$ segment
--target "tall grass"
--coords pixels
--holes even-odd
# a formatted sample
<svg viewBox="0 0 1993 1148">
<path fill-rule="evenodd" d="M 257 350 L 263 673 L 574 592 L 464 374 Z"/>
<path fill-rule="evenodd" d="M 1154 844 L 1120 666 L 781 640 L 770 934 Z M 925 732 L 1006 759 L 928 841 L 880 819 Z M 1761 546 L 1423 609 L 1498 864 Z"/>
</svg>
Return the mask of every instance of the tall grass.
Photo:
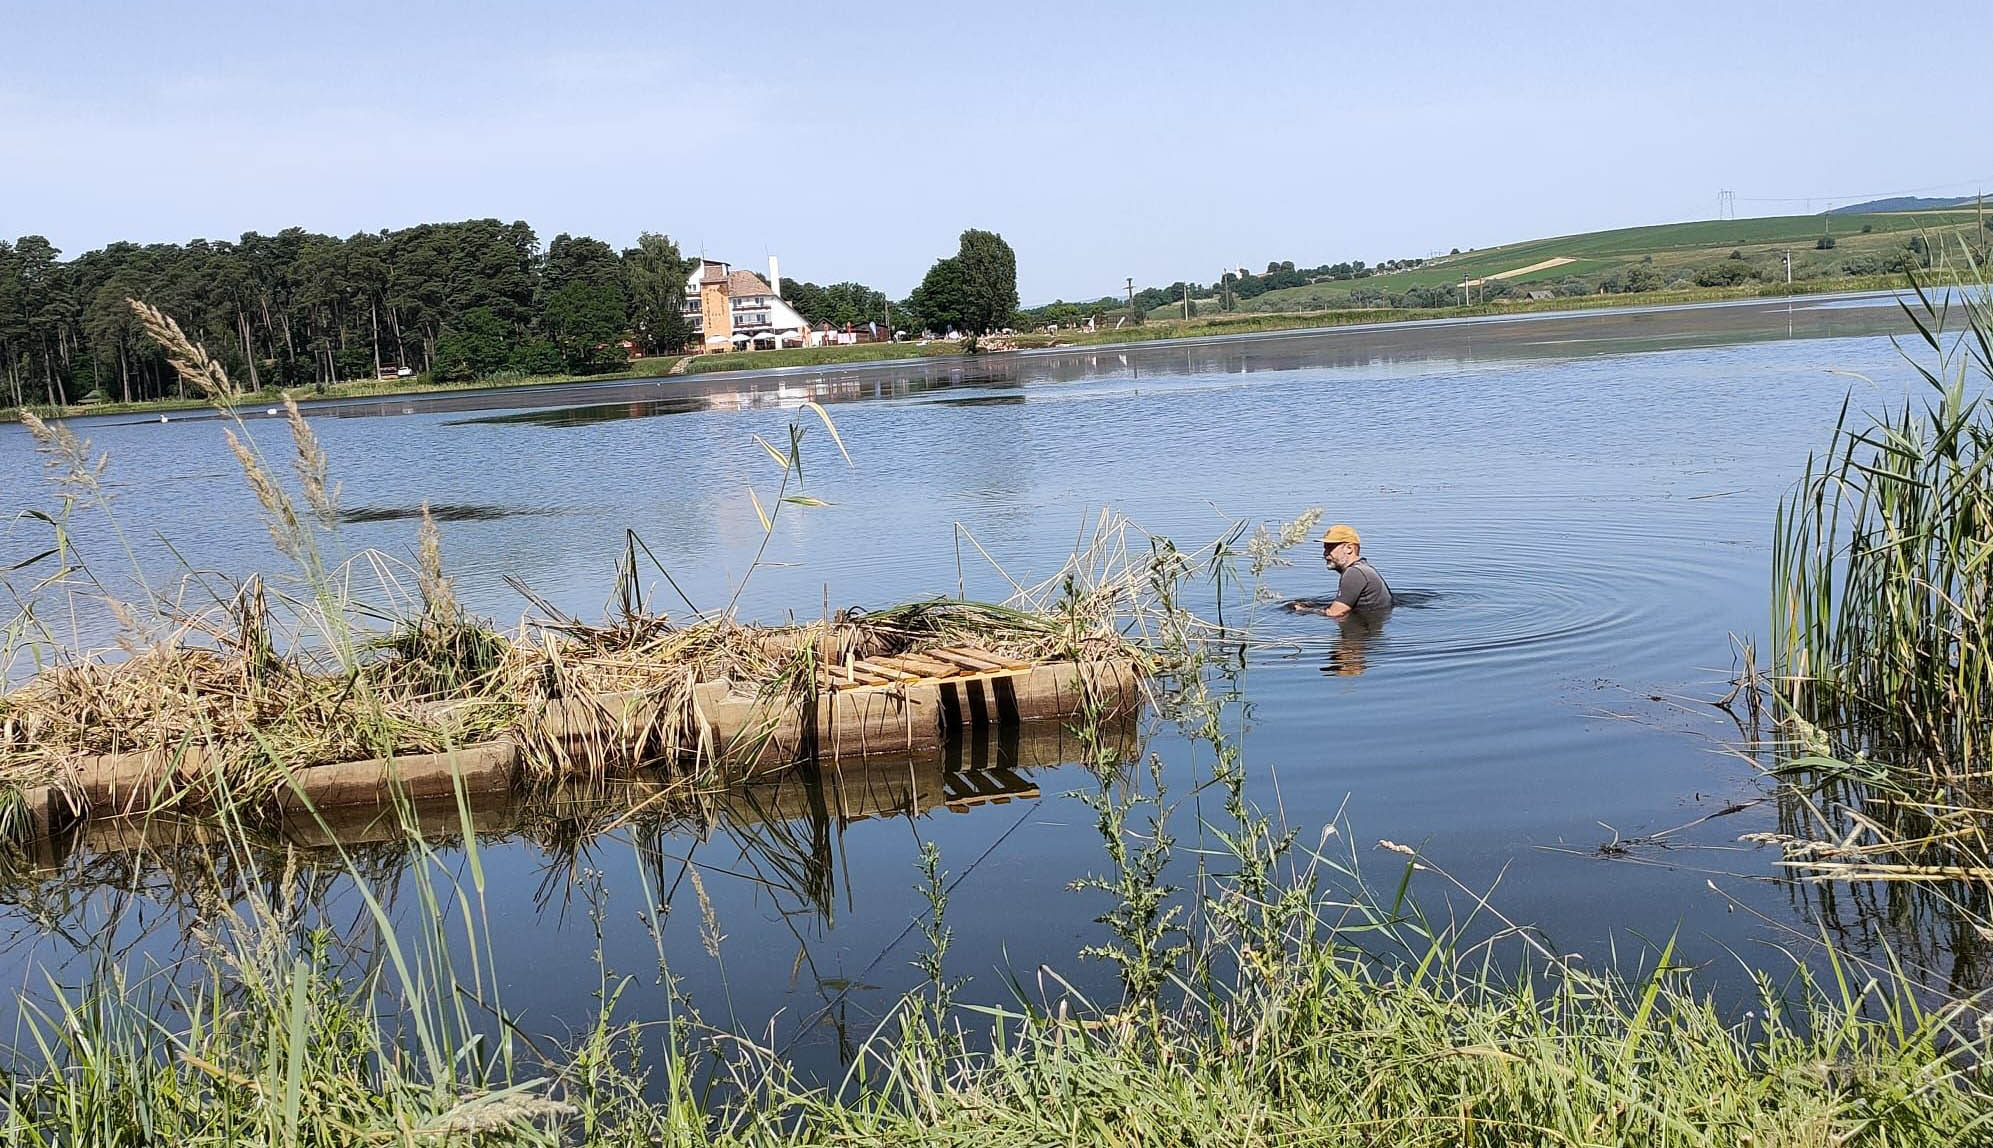
<svg viewBox="0 0 1993 1148">
<path fill-rule="evenodd" d="M 1988 737 L 1993 731 L 1993 466 L 1993 416 L 1985 391 L 1993 379 L 1993 301 L 1984 293 L 1967 296 L 1956 314 L 1919 291 L 1919 306 L 1905 307 L 1934 363 L 1911 360 L 1927 388 L 1924 399 L 1867 418 L 1845 403 L 1827 452 L 1809 459 L 1805 477 L 1777 513 L 1773 577 L 1776 668 L 1785 700 L 1796 715 L 1831 730 L 1866 757 L 1882 759 L 1919 786 L 1968 786 L 1986 780 Z"/>
<path fill-rule="evenodd" d="M 1785 847 L 1787 866 L 1816 882 L 1884 882 L 1918 889 L 1915 897 L 1892 897 L 1895 917 L 1927 911 L 1907 903 L 1920 899 L 1961 931 L 1954 955 L 1966 962 L 1980 937 L 1993 934 L 1993 578 L 1993 327 L 1993 302 L 1966 250 L 1964 274 L 1936 301 L 1919 286 L 1916 306 L 1905 306 L 1917 339 L 1904 353 L 1918 374 L 1921 393 L 1871 414 L 1845 402 L 1827 451 L 1814 457 L 1777 514 L 1772 578 L 1773 680 L 1786 737 L 1777 754 L 1781 772 L 1801 783 L 1787 794 L 1780 832 L 1764 837 Z"/>
<path fill-rule="evenodd" d="M 1219 841 L 1200 858 L 1232 872 L 1173 891 L 1145 850 L 1179 853 L 1148 817 L 1169 804 L 1149 768 L 1127 772 L 1107 758 L 1091 763 L 1133 816 L 1103 816 L 1103 838 L 1129 841 L 1116 874 L 1075 894 L 1107 897 L 1106 935 L 1158 941 L 1111 957 L 1129 974 L 1118 998 L 1090 999 L 1049 969 L 1033 991 L 1014 981 L 993 994 L 951 969 L 950 882 L 936 850 L 920 852 L 922 979 L 853 1045 L 845 1078 L 819 1086 L 796 1076 L 755 1017 L 710 1021 L 681 995 L 665 954 L 661 887 L 641 891 L 661 959 L 657 992 L 610 970 L 597 940 L 597 1009 L 562 1040 L 532 1034 L 495 989 L 522 961 L 493 944 L 484 917 L 484 872 L 475 838 L 454 859 L 411 833 L 402 846 L 403 908 L 395 912 L 356 856 L 344 862 L 374 945 L 366 962 L 341 959 L 356 941 L 312 922 L 288 874 L 247 868 L 225 894 L 238 908 L 193 937 L 179 966 L 155 970 L 105 948 L 87 984 L 48 987 L 27 1007 L 0 1069 L 0 1143 L 15 1145 L 267 1144 L 616 1145 L 1138 1144 L 1895 1146 L 1977 1144 L 1993 1132 L 1987 1033 L 1964 1004 L 1927 1009 L 1905 983 L 1832 959 L 1820 979 L 1798 963 L 1757 973 L 1751 1012 L 1724 1013 L 1666 945 L 1641 967 L 1595 972 L 1525 940 L 1481 898 L 1469 918 L 1451 922 L 1420 911 L 1421 894 L 1452 879 L 1403 847 L 1386 847 L 1384 871 L 1372 880 L 1345 825 L 1301 848 L 1242 800 L 1210 815 Z M 696 931 L 710 959 L 724 961 L 724 923 L 703 907 L 670 927 Z M 584 874 L 578 884 L 598 931 L 610 908 L 600 880 Z"/>
</svg>

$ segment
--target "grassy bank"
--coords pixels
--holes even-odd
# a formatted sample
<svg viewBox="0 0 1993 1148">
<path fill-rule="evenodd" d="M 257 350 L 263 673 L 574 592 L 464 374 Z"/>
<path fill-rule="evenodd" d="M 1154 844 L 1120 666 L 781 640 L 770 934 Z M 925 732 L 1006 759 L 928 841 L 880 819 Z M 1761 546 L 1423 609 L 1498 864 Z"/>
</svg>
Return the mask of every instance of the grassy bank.
<svg viewBox="0 0 1993 1148">
<path fill-rule="evenodd" d="M 1783 285 L 1756 284 L 1731 287 L 1697 287 L 1637 293 L 1534 300 L 1512 300 L 1445 308 L 1358 308 L 1282 313 L 1240 312 L 1201 315 L 1188 320 L 1172 319 L 1165 313 L 1153 313 L 1144 324 L 1115 331 L 1060 333 L 1060 345 L 1091 346 L 1252 333 L 1509 315 L 1782 298 L 1834 293 L 1904 289 L 1906 281 L 1902 275 L 1877 275 Z"/>
<path fill-rule="evenodd" d="M 1851 965 L 1833 985 L 1771 972 L 1753 1014 L 1739 1019 L 1709 1004 L 1692 971 L 1658 959 L 1622 979 L 1542 958 L 1481 957 L 1455 932 L 1422 924 L 1411 897 L 1376 898 L 1335 884 L 1345 871 L 1308 859 L 1289 880 L 1248 889 L 1228 878 L 1193 900 L 1189 920 L 1225 924 L 1169 951 L 1164 985 L 1094 1003 L 1056 987 L 1048 997 L 979 992 L 950 971 L 947 874 L 930 849 L 921 961 L 936 970 L 928 984 L 903 996 L 861 1046 L 842 1086 L 813 1087 L 792 1076 L 766 1038 L 711 1025 L 672 991 L 669 968 L 635 978 L 601 968 L 601 1008 L 563 1040 L 528 1035 L 492 987 L 516 962 L 484 945 L 477 884 L 449 854 L 411 839 L 400 892 L 421 909 L 396 919 L 372 890 L 364 896 L 375 973 L 354 980 L 336 971 L 356 940 L 300 927 L 280 874 L 248 873 L 272 891 L 191 942 L 166 995 L 160 972 L 106 959 L 95 977 L 30 1010 L 7 1062 L 0 1139 L 10 1144 L 873 1145 L 1616 1145 L 1801 1148 L 1825 1145 L 1947 1146 L 1982 1142 L 1993 1106 L 1982 1035 L 1962 1010 L 1927 1011 Z M 1435 878 L 1403 859 L 1407 886 Z M 1138 899 L 1117 905 L 1129 921 L 1148 915 Z M 725 938 L 712 930 L 711 959 L 726 962 Z M 599 891 L 588 894 L 591 913 L 612 909 Z"/>
</svg>

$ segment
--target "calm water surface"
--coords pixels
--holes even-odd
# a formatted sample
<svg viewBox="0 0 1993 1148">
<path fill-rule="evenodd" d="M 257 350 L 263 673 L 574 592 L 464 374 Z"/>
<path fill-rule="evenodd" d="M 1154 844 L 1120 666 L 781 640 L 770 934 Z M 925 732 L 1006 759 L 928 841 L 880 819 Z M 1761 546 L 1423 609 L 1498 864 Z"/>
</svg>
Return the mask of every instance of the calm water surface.
<svg viewBox="0 0 1993 1148">
<path fill-rule="evenodd" d="M 445 508 L 443 538 L 461 598 L 506 622 L 528 609 L 500 577 L 514 575 L 564 611 L 600 615 L 627 527 L 641 535 L 700 607 L 721 604 L 746 569 L 761 531 L 745 490 L 775 477 L 753 434 L 779 441 L 804 395 L 830 403 L 853 465 L 814 430 L 807 444 L 809 491 L 834 505 L 785 516 L 742 609 L 761 621 L 956 592 L 1000 598 L 1006 582 L 973 552 L 957 567 L 957 523 L 1019 579 L 1050 573 L 1104 507 L 1191 546 L 1215 538 L 1232 518 L 1280 522 L 1313 505 L 1363 531 L 1366 553 L 1397 589 L 1420 592 L 1355 657 L 1329 620 L 1264 609 L 1234 714 L 1255 796 L 1313 838 L 1327 822 L 1389 883 L 1403 859 L 1371 848 L 1379 838 L 1411 844 L 1566 950 L 1601 958 L 1679 933 L 1688 956 L 1732 984 L 1730 950 L 1775 964 L 1805 896 L 1768 879 L 1775 856 L 1736 839 L 1774 824 L 1765 802 L 1651 844 L 1637 840 L 1762 797 L 1764 786 L 1727 748 L 1739 728 L 1712 705 L 1733 670 L 1732 638 L 1764 634 L 1771 513 L 1853 386 L 1860 404 L 1900 397 L 1911 375 L 1888 336 L 1907 326 L 1889 307 L 1779 303 L 1273 336 L 1173 345 L 327 405 L 315 424 L 343 484 L 344 544 L 411 556 L 421 501 Z M 834 1066 L 840 1046 L 914 979 L 917 850 L 935 840 L 954 879 L 955 964 L 972 998 L 1005 999 L 1000 969 L 1029 980 L 1041 962 L 1094 989 L 1112 984 L 1111 970 L 1075 960 L 1104 904 L 1068 883 L 1104 864 L 1091 813 L 1071 795 L 1095 784 L 1056 740 L 970 748 L 946 768 L 849 777 L 831 791 L 765 790 L 708 835 L 614 833 L 578 858 L 497 834 L 479 851 L 502 996 L 539 1031 L 563 1033 L 593 1016 L 597 927 L 609 967 L 645 982 L 625 1000 L 636 1016 L 662 1012 L 649 976 L 662 955 L 709 1018 L 775 1034 L 807 1066 Z M 154 573 L 173 569 L 155 530 L 193 567 L 237 573 L 274 567 L 266 536 L 211 420 L 76 422 L 111 459 L 119 516 Z M 149 895 L 18 896 L 3 965 L 27 984 L 64 963 L 74 936 L 99 933 L 166 956 L 198 907 L 157 887 Z M 24 432 L 0 426 L 0 487 L 8 512 L 50 502 Z M 1171 792 L 1188 795 L 1205 763 L 1175 730 L 1151 717 L 1125 736 L 1163 759 Z M 1308 547 L 1269 581 L 1281 598 L 1332 590 Z M 686 862 L 698 867 L 722 932 L 723 964 L 705 953 Z M 42 549 L 31 522 L 0 535 L 0 566 Z M 83 850 L 61 863 L 70 873 L 116 866 Z M 643 919 L 654 902 L 670 905 L 658 944 Z M 1184 808 L 1178 836 L 1197 842 L 1196 811 Z"/>
</svg>

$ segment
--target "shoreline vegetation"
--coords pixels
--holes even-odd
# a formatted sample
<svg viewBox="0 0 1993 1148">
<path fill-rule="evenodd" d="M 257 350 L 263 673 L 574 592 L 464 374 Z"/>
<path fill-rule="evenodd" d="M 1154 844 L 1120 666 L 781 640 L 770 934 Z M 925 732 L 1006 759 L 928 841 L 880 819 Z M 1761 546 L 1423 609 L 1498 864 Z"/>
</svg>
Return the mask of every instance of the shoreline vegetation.
<svg viewBox="0 0 1993 1148">
<path fill-rule="evenodd" d="M 1292 312 L 1235 312 L 1199 315 L 1187 320 L 1153 313 L 1143 323 L 1114 330 L 1063 330 L 1055 334 L 1023 333 L 1007 338 L 1011 350 L 981 352 L 995 357 L 1018 351 L 1097 348 L 1275 332 L 1305 332 L 1375 324 L 1412 323 L 1495 316 L 1789 298 L 1826 294 L 1894 293 L 1904 289 L 1906 279 L 1899 273 L 1723 287 L 1691 287 L 1534 300 L 1511 297 L 1484 304 L 1423 308 L 1372 307 Z M 307 412 L 314 403 L 369 398 L 427 397 L 461 392 L 596 383 L 669 380 L 722 372 L 754 373 L 802 367 L 852 365 L 970 354 L 961 340 L 927 339 L 827 347 L 644 357 L 632 360 L 626 369 L 607 373 L 526 375 L 508 372 L 459 382 L 360 379 L 336 383 L 298 397 Z M 142 401 L 0 408 L 0 420 L 19 421 L 24 410 L 44 419 L 171 413 L 207 409 L 208 399 L 190 397 Z M 282 392 L 263 390 L 243 393 L 237 400 L 244 404 L 281 404 Z"/>
<path fill-rule="evenodd" d="M 1112 990 L 1086 994 L 1052 967 L 964 971 L 952 956 L 951 861 L 926 844 L 910 881 L 926 899 L 908 943 L 919 980 L 849 1043 L 842 1079 L 813 1084 L 789 1066 L 782 1040 L 809 1034 L 815 1019 L 710 1018 L 683 992 L 675 960 L 710 960 L 724 981 L 732 951 L 689 857 L 677 873 L 656 856 L 635 912 L 658 943 L 654 966 L 613 968 L 599 938 L 604 913 L 629 911 L 586 866 L 566 871 L 569 892 L 597 923 L 595 1007 L 552 1036 L 508 1008 L 498 987 L 522 962 L 493 942 L 479 837 L 462 796 L 459 835 L 429 833 L 403 805 L 401 838 L 366 854 L 340 849 L 330 877 L 260 850 L 226 802 L 207 850 L 178 857 L 197 921 L 167 962 L 93 933 L 73 983 L 52 979 L 23 1002 L 11 1045 L 0 1052 L 0 1143 L 34 1145 L 198 1143 L 515 1145 L 1238 1144 L 1922 1148 L 1986 1142 L 1993 1129 L 1993 1024 L 1980 991 L 1941 995 L 1891 959 L 1868 960 L 1803 931 L 1749 963 L 1750 999 L 1723 1003 L 1667 939 L 1599 970 L 1561 952 L 1408 845 L 1358 842 L 1346 824 L 1294 827 L 1249 799 L 1239 649 L 1253 619 L 1206 627 L 1183 606 L 1206 587 L 1239 596 L 1318 524 L 1315 512 L 1246 537 L 1244 524 L 1195 552 L 1120 525 L 1049 580 L 1036 614 L 1088 613 L 1070 587 L 1082 571 L 1109 572 L 1117 619 L 1140 596 L 1143 641 L 1174 659 L 1155 714 L 1187 736 L 1201 775 L 1189 792 L 1170 792 L 1160 760 L 1131 756 L 1092 713 L 1075 722 L 1084 803 L 1101 841 L 1096 865 L 1071 887 L 1101 911 L 1081 958 L 1111 971 Z M 1738 687 L 1780 719 L 1782 767 L 1821 771 L 1830 751 L 1848 762 L 1835 781 L 1948 809 L 1954 824 L 1986 824 L 1976 794 L 1987 752 L 1959 687 L 1983 704 L 1985 571 L 1986 409 L 1956 396 L 1993 378 L 1993 312 L 1969 311 L 1975 343 L 1931 372 L 1942 396 L 1927 423 L 1844 424 L 1779 521 L 1781 617 L 1770 680 L 1746 671 Z M 329 536 L 337 490 L 303 415 L 290 408 L 294 476 L 280 480 L 238 419 L 230 441 L 300 588 L 230 632 L 255 662 L 290 644 L 340 666 L 371 656 Z M 438 538 L 425 529 L 407 594 L 414 633 L 444 685 L 491 654 L 450 602 Z M 8 573 L 19 607 L 4 652 L 72 661 L 22 594 L 109 595 L 53 515 L 50 570 Z M 43 449 L 83 465 L 57 469 L 66 512 L 109 511 L 88 446 L 43 424 Z M 783 473 L 760 517 L 810 509 L 800 486 L 803 424 L 792 421 L 787 447 L 764 443 Z M 1857 470 L 1881 485 L 1847 542 L 1831 508 Z M 178 369 L 197 386 L 220 370 L 154 313 Z M 9 854 L 0 874 L 15 900 L 43 913 L 32 867 Z M 647 619 L 635 572 L 646 552 L 633 536 L 625 564 L 625 619 Z M 1970 612 L 1930 602 L 1933 564 L 1973 594 Z M 1986 881 L 1954 872 L 1915 886 L 1885 875 L 1814 874 L 1948 891 Z M 1843 635 L 1892 634 L 1890 649 L 1850 662 Z M 1847 606 L 1847 564 L 1887 545 L 1867 581 Z M 1799 739 L 1851 712 L 1862 718 L 1839 740 Z M 1890 527 L 1921 521 L 1936 551 L 1909 546 Z M 1939 311 L 1926 303 L 1927 346 L 1946 354 Z M 125 604 L 141 624 L 160 617 L 164 599 Z M 1820 792 L 1790 771 L 1793 802 Z M 700 949 L 664 942 L 697 929 Z"/>
</svg>

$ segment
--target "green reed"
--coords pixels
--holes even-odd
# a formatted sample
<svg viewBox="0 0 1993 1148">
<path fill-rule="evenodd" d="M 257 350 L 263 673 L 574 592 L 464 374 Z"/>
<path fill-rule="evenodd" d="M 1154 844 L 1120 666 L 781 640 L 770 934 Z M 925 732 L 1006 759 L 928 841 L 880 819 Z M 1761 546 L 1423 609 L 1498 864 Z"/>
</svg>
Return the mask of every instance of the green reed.
<svg viewBox="0 0 1993 1148">
<path fill-rule="evenodd" d="M 1793 715 L 1826 732 L 1837 751 L 1875 764 L 1888 783 L 1918 792 L 1984 783 L 1993 712 L 1993 440 L 1993 416 L 1984 391 L 1993 378 L 1993 303 L 1982 290 L 1960 304 L 1935 302 L 1919 288 L 1919 305 L 1905 308 L 1928 355 L 1910 359 L 1927 387 L 1922 399 L 1867 417 L 1845 402 L 1827 451 L 1809 458 L 1804 477 L 1777 512 L 1772 576 L 1774 667 L 1780 693 Z"/>
</svg>

